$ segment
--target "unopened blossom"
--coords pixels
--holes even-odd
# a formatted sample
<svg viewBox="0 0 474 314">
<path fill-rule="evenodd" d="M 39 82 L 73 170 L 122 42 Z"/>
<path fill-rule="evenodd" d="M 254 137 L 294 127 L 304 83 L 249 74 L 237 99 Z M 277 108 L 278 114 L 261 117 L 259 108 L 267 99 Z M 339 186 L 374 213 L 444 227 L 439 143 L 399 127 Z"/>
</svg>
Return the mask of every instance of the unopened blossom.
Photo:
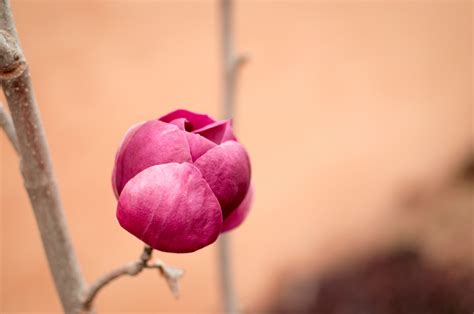
<svg viewBox="0 0 474 314">
<path fill-rule="evenodd" d="M 239 226 L 247 216 L 254 191 L 250 186 L 251 171 L 249 158 L 245 149 L 237 140 L 233 133 L 230 120 L 217 121 L 206 115 L 198 114 L 185 110 L 176 110 L 158 119 L 139 123 L 131 127 L 126 134 L 116 155 L 112 178 L 113 189 L 118 200 L 117 217 L 121 226 L 150 246 L 161 251 L 182 253 L 195 251 L 214 242 L 221 232 L 227 231 Z"/>
</svg>

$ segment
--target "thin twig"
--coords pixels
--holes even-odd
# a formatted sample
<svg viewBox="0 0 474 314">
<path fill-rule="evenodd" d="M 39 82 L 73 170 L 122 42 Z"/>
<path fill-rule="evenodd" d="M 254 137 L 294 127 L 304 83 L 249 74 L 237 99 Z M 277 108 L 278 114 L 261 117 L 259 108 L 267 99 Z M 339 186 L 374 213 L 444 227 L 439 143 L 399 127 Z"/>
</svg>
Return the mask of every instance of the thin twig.
<svg viewBox="0 0 474 314">
<path fill-rule="evenodd" d="M 54 282 L 65 313 L 76 313 L 79 308 L 83 291 L 85 286 L 85 282 L 80 270 L 78 261 L 74 251 L 67 226 L 63 208 L 55 179 L 50 155 L 37 104 L 35 98 L 28 68 L 20 46 L 9 2 L 8 0 L 0 0 L 0 78 L 2 87 L 7 100 L 17 137 L 21 161 L 21 171 L 26 189 L 31 203 Z"/>
<path fill-rule="evenodd" d="M 221 0 L 220 6 L 221 12 L 221 24 L 222 30 L 221 34 L 222 52 L 223 84 L 222 102 L 224 119 L 232 118 L 234 110 L 236 95 L 236 88 L 239 69 L 244 65 L 248 58 L 244 55 L 236 55 L 234 50 L 233 17 L 233 5 L 232 0 Z M 228 234 L 222 234 L 218 242 L 218 254 L 220 270 L 221 289 L 223 294 L 224 308 L 225 313 L 230 314 L 235 314 L 239 313 L 237 300 L 232 279 L 231 264 L 231 254 L 230 239 Z"/>
<path fill-rule="evenodd" d="M 13 122 L 10 115 L 6 112 L 1 104 L 0 105 L 0 127 L 3 128 L 8 138 L 16 152 L 19 153 L 19 149 L 17 137 Z"/>
<path fill-rule="evenodd" d="M 140 273 L 145 267 L 152 256 L 152 250 L 149 246 L 145 246 L 142 254 L 138 260 L 134 261 L 109 272 L 104 275 L 98 279 L 92 284 L 89 287 L 85 292 L 84 297 L 82 302 L 82 306 L 83 310 L 87 311 L 91 309 L 92 304 L 96 296 L 101 289 L 108 284 L 114 280 L 124 275 L 134 276 Z"/>
<path fill-rule="evenodd" d="M 179 298 L 179 284 L 178 282 L 184 273 L 181 269 L 168 266 L 159 260 L 155 261 L 154 263 L 150 263 L 152 256 L 152 248 L 148 246 L 145 246 L 142 254 L 137 260 L 129 263 L 107 273 L 94 282 L 85 293 L 82 303 L 82 308 L 85 312 L 90 310 L 97 295 L 101 289 L 116 279 L 126 275 L 131 276 L 135 276 L 142 272 L 144 268 L 154 269 L 158 269 L 163 277 L 165 278 L 174 296 Z"/>
</svg>

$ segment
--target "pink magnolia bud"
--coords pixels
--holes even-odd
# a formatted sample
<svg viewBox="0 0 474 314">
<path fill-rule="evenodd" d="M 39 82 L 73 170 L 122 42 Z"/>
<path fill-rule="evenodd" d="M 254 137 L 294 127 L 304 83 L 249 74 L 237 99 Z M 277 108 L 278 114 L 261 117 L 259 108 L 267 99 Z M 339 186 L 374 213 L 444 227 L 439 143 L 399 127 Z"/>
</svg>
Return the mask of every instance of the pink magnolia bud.
<svg viewBox="0 0 474 314">
<path fill-rule="evenodd" d="M 221 232 L 228 231 L 240 225 L 248 213 L 253 194 L 250 184 L 251 173 L 249 157 L 244 147 L 237 142 L 229 120 L 216 121 L 206 115 L 197 114 L 186 110 L 176 110 L 156 120 L 152 120 L 134 125 L 127 132 L 116 155 L 112 178 L 112 183 L 115 194 L 118 199 L 117 218 L 122 227 L 155 249 L 168 252 L 182 253 L 195 251 L 214 242 Z"/>
</svg>

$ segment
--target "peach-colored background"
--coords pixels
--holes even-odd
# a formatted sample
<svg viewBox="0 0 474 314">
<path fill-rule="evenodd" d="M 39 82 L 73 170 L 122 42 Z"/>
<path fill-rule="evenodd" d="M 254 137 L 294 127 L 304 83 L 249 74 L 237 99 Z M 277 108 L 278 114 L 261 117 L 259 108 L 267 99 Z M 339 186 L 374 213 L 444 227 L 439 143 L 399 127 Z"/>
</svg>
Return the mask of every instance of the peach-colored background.
<svg viewBox="0 0 474 314">
<path fill-rule="evenodd" d="M 239 137 L 251 154 L 256 197 L 252 212 L 244 225 L 233 233 L 233 261 L 238 295 L 243 308 L 257 312 L 267 299 L 275 282 L 284 270 L 298 274 L 309 268 L 318 269 L 376 247 L 397 234 L 396 200 L 407 185 L 422 183 L 435 184 L 456 159 L 472 145 L 472 2 L 450 1 L 306 2 L 238 1 L 235 13 L 237 48 L 251 56 L 251 61 L 241 73 L 236 116 Z M 105 2 L 15 1 L 13 7 L 24 50 L 28 59 L 74 243 L 86 278 L 91 281 L 108 269 L 138 257 L 141 243 L 119 227 L 115 219 L 115 201 L 110 185 L 110 176 L 116 148 L 127 128 L 135 122 L 159 116 L 178 107 L 219 116 L 220 63 L 218 6 L 216 1 L 113 1 Z M 1 277 L 0 311 L 60 312 L 33 217 L 18 169 L 18 159 L 4 135 L 0 135 L 1 151 Z M 107 287 L 98 297 L 97 308 L 104 312 L 128 311 L 213 313 L 221 309 L 217 282 L 216 245 L 191 254 L 181 255 L 159 253 L 160 258 L 187 271 L 182 283 L 182 298 L 175 302 L 159 274 L 150 271 L 133 278 L 124 278 Z"/>
</svg>

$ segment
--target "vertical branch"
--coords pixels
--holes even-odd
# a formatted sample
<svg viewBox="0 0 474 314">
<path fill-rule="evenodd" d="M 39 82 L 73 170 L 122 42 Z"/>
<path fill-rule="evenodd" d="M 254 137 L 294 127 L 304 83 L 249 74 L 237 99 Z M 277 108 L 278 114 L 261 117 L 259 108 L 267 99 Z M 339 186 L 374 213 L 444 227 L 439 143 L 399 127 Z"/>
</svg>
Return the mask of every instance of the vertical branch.
<svg viewBox="0 0 474 314">
<path fill-rule="evenodd" d="M 10 116 L 4 111 L 3 106 L 0 105 L 0 127 L 3 128 L 8 138 L 16 152 L 19 153 L 19 148 L 15 128 L 14 130 L 13 122 Z"/>
<path fill-rule="evenodd" d="M 221 32 L 222 54 L 223 84 L 222 102 L 224 118 L 231 118 L 233 114 L 234 100 L 234 91 L 233 84 L 234 80 L 233 65 L 234 61 L 233 40 L 233 28 L 232 9 L 233 7 L 232 0 L 221 0 L 221 22 L 222 28 Z"/>
<path fill-rule="evenodd" d="M 231 259 L 230 234 L 223 234 L 219 237 L 218 244 L 218 258 L 220 270 L 220 278 L 221 292 L 223 297 L 224 313 L 229 314 L 238 314 L 238 306 L 235 294 L 232 277 L 231 266 Z"/>
<path fill-rule="evenodd" d="M 221 34 L 222 52 L 223 83 L 222 103 L 223 109 L 223 116 L 227 119 L 232 118 L 234 111 L 236 97 L 236 93 L 238 73 L 241 68 L 247 61 L 247 57 L 244 55 L 236 55 L 234 48 L 233 16 L 233 4 L 232 0 L 221 0 L 221 25 L 222 29 Z"/>
<path fill-rule="evenodd" d="M 28 68 L 21 49 L 10 7 L 9 0 L 0 0 L 0 76 L 2 87 L 8 103 L 16 131 L 21 159 L 21 171 L 26 189 L 31 203 L 46 254 L 51 273 L 65 313 L 75 313 L 79 309 L 81 298 L 85 285 L 72 245 L 54 174 L 50 155 L 33 90 Z"/>
<path fill-rule="evenodd" d="M 221 0 L 220 4 L 221 30 L 223 82 L 222 102 L 224 119 L 232 118 L 235 104 L 237 76 L 239 68 L 247 59 L 243 56 L 237 56 L 234 51 L 233 24 L 233 5 L 232 0 Z M 227 234 L 222 234 L 219 239 L 218 244 L 218 255 L 220 271 L 221 290 L 223 295 L 224 307 L 225 313 L 230 314 L 238 314 L 238 305 L 234 289 L 231 267 L 231 255 L 230 236 Z"/>
</svg>

